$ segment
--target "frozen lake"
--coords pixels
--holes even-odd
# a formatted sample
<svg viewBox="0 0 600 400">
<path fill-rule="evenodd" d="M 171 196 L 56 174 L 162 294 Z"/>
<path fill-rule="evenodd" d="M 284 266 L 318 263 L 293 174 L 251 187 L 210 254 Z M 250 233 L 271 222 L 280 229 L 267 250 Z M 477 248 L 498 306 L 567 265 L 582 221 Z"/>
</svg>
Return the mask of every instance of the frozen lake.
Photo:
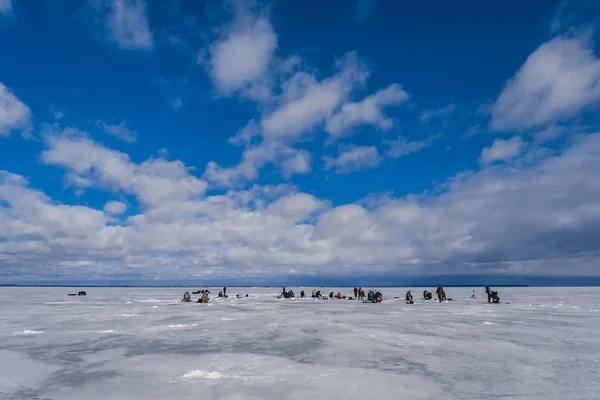
<svg viewBox="0 0 600 400">
<path fill-rule="evenodd" d="M 218 289 L 212 288 L 210 304 L 180 303 L 185 288 L 88 288 L 86 297 L 67 297 L 72 288 L 0 288 L 0 398 L 21 399 L 171 399 L 175 398 L 218 399 L 383 399 L 487 399 L 569 400 L 598 399 L 600 376 L 600 288 L 499 288 L 500 297 L 511 304 L 487 305 L 482 288 L 477 288 L 478 301 L 469 300 L 473 288 L 446 288 L 446 294 L 457 301 L 442 303 L 421 300 L 423 288 L 413 288 L 416 304 L 408 305 L 393 296 L 404 296 L 404 288 L 383 288 L 384 303 L 370 304 L 347 300 L 275 299 L 281 288 L 228 289 L 228 294 L 250 294 L 248 298 L 217 299 Z M 312 288 L 304 288 L 309 297 Z M 321 289 L 324 295 L 333 289 Z M 301 289 L 293 288 L 298 297 Z"/>
</svg>

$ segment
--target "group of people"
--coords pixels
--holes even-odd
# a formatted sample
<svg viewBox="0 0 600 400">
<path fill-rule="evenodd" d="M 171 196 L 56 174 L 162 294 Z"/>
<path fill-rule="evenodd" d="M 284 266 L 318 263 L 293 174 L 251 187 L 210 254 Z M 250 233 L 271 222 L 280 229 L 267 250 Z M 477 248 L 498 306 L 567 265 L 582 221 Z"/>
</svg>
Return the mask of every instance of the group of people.
<svg viewBox="0 0 600 400">
<path fill-rule="evenodd" d="M 439 285 L 437 286 L 436 292 L 439 302 L 445 301 L 452 300 L 452 299 L 447 298 L 443 286 Z M 424 290 L 423 295 L 423 299 L 426 300 L 432 300 L 433 298 L 433 293 L 427 290 Z M 408 297 L 406 298 L 407 302 L 409 301 Z M 412 294 L 411 296 L 410 295 L 412 301 Z M 411 292 L 409 290 L 409 292 L 407 294 Z"/>
<path fill-rule="evenodd" d="M 197 291 L 191 293 L 193 294 L 199 294 L 203 295 L 197 300 L 197 303 L 208 303 L 209 301 L 209 297 L 210 291 L 208 290 L 201 290 Z M 190 292 L 186 291 L 183 296 L 182 302 L 191 302 L 191 297 Z M 223 290 L 219 292 L 218 297 L 222 297 L 227 298 L 227 287 L 223 287 Z M 238 298 L 242 298 L 242 296 L 238 294 L 236 294 L 237 299 Z M 248 297 L 248 294 L 246 294 L 245 297 Z"/>
<path fill-rule="evenodd" d="M 344 295 L 339 291 L 336 293 L 333 291 L 329 293 L 328 297 L 331 299 L 335 298 L 338 299 L 344 299 L 355 300 L 353 299 L 363 300 L 366 298 L 370 301 L 377 302 L 381 302 L 383 297 L 381 293 L 382 292 L 370 291 L 367 297 L 362 289 L 363 288 L 354 288 L 354 297 L 350 296 L 349 297 Z M 281 295 L 278 296 L 278 298 L 294 298 L 295 296 L 293 290 L 286 290 L 286 287 L 283 287 Z M 326 296 L 323 296 L 320 290 L 313 289 L 311 294 L 311 298 L 323 299 Z M 306 297 L 304 290 L 301 290 L 300 295 L 301 299 Z"/>
<path fill-rule="evenodd" d="M 490 303 L 500 303 L 500 299 L 497 291 L 493 291 L 489 286 L 486 286 L 487 302 Z"/>
<path fill-rule="evenodd" d="M 197 300 L 197 303 L 208 303 L 209 299 L 209 291 L 207 290 L 202 292 L 202 296 Z M 182 302 L 191 302 L 191 297 L 190 292 L 186 291 L 183 296 Z M 199 292 L 194 292 L 195 294 L 199 294 Z"/>
<path fill-rule="evenodd" d="M 346 299 L 354 300 L 355 299 L 362 300 L 365 302 L 371 302 L 378 303 L 382 301 L 383 297 L 382 292 L 371 290 L 370 289 L 366 297 L 362 288 L 353 287 L 354 297 L 347 297 L 338 291 L 337 294 L 333 291 L 329 293 L 329 298 Z M 500 299 L 497 291 L 493 291 L 489 286 L 485 287 L 488 303 L 500 303 Z M 447 297 L 443 286 L 439 285 L 436 290 L 437 298 L 439 302 L 453 300 Z M 191 293 L 195 294 L 203 294 L 196 303 L 208 303 L 210 291 L 208 289 Z M 287 290 L 284 286 L 280 297 L 287 298 L 295 298 L 294 290 Z M 406 292 L 405 299 L 407 304 L 414 304 L 414 299 L 410 289 Z M 313 289 L 310 297 L 324 299 L 320 290 Z M 423 300 L 432 300 L 433 294 L 427 290 L 423 290 Z M 191 297 L 190 293 L 186 291 L 183 296 L 182 302 L 191 302 Z M 227 297 L 227 288 L 223 286 L 223 290 L 219 292 L 218 297 Z M 300 293 L 301 298 L 305 298 L 305 293 L 303 289 Z M 476 300 L 476 294 L 474 289 L 471 299 Z M 237 299 L 242 295 L 236 294 Z M 244 297 L 248 297 L 247 293 Z"/>
</svg>

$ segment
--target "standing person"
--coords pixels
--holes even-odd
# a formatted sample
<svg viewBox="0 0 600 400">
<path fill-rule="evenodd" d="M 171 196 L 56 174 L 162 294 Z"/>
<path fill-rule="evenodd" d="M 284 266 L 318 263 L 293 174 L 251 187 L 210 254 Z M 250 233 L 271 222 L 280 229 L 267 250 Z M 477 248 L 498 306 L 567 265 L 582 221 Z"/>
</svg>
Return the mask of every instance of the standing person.
<svg viewBox="0 0 600 400">
<path fill-rule="evenodd" d="M 438 285 L 436 292 L 437 293 L 439 302 L 441 302 L 446 299 L 445 293 L 443 287 L 440 285 Z"/>
<path fill-rule="evenodd" d="M 476 294 L 476 290 L 474 289 L 471 297 L 474 301 L 475 300 L 477 299 Z"/>
<path fill-rule="evenodd" d="M 226 292 L 227 288 L 225 287 L 223 287 L 223 296 L 226 297 Z"/>
<path fill-rule="evenodd" d="M 364 295 L 363 292 L 362 287 L 359 287 L 358 292 L 358 299 L 361 300 L 362 300 Z"/>
<path fill-rule="evenodd" d="M 492 299 L 492 294 L 491 296 L 492 291 L 490 287 L 488 286 L 486 286 L 486 293 L 488 298 L 487 302 L 490 303 L 491 303 Z"/>
<path fill-rule="evenodd" d="M 356 288 L 355 286 L 353 290 L 354 294 L 354 298 L 357 298 L 358 290 L 357 286 Z"/>
</svg>

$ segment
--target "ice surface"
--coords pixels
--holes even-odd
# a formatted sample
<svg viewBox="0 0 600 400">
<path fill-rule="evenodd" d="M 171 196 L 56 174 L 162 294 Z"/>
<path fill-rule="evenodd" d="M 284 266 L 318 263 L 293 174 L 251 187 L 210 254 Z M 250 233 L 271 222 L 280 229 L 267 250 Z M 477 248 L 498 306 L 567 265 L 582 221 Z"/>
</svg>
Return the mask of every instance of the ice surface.
<svg viewBox="0 0 600 400">
<path fill-rule="evenodd" d="M 0 399 L 162 399 L 178 397 L 210 399 L 401 399 L 545 399 L 598 399 L 600 376 L 600 288 L 499 288 L 500 297 L 511 304 L 490 305 L 485 302 L 482 288 L 476 288 L 481 297 L 476 301 L 469 299 L 473 288 L 447 288 L 445 293 L 456 301 L 440 303 L 418 299 L 423 289 L 414 288 L 415 305 L 404 304 L 404 288 L 382 288 L 385 300 L 379 305 L 346 300 L 277 299 L 280 288 L 228 288 L 229 299 L 217 299 L 218 288 L 212 288 L 210 304 L 182 303 L 183 288 L 83 288 L 89 295 L 68 298 L 69 288 L 0 288 Z M 321 288 L 322 293 L 339 290 L 349 295 L 350 289 Z M 298 296 L 302 288 L 292 288 Z M 250 297 L 235 298 L 236 293 Z M 309 295 L 313 288 L 304 288 Z"/>
</svg>

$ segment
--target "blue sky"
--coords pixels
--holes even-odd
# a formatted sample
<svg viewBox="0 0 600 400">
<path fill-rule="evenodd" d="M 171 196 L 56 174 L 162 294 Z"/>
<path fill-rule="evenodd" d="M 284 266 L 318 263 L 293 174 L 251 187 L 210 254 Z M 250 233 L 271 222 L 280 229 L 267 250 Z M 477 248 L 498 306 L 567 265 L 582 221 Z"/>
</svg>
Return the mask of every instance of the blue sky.
<svg viewBox="0 0 600 400">
<path fill-rule="evenodd" d="M 274 2 L 236 1 L 63 0 L 59 1 L 0 0 L 0 282 L 69 280 L 220 281 L 251 283 L 372 276 L 394 279 L 434 276 L 571 277 L 598 276 L 600 209 L 600 133 L 600 60 L 598 56 L 599 1 L 508 1 L 498 4 L 466 0 L 457 4 L 436 0 L 409 2 L 366 0 L 327 3 L 295 0 Z"/>
</svg>

